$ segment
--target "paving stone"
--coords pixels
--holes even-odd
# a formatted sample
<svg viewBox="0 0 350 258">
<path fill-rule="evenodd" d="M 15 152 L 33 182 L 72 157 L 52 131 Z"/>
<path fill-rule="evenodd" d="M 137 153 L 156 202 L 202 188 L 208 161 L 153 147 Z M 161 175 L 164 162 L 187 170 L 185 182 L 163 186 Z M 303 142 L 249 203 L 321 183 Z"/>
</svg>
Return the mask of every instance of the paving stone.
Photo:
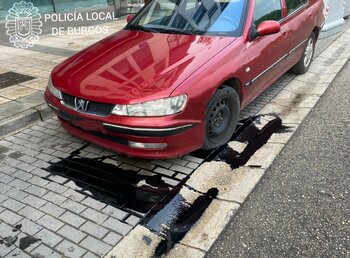
<svg viewBox="0 0 350 258">
<path fill-rule="evenodd" d="M 102 239 L 109 231 L 109 230 L 95 223 L 88 221 L 87 222 L 83 224 L 80 228 L 80 230 L 81 230 L 100 239 Z"/>
<path fill-rule="evenodd" d="M 35 235 L 37 233 L 44 228 L 41 226 L 31 221 L 26 218 L 25 218 L 19 222 L 17 223 L 19 224 L 23 225 L 22 226 L 20 230 L 25 233 L 31 236 Z"/>
<path fill-rule="evenodd" d="M 4 159 L 5 164 L 6 164 L 13 167 L 17 167 L 21 162 L 17 160 L 10 157 L 6 157 L 5 161 Z"/>
<path fill-rule="evenodd" d="M 33 176 L 32 178 L 28 179 L 28 181 L 27 182 L 35 185 L 43 187 L 47 185 L 50 182 L 37 176 Z"/>
<path fill-rule="evenodd" d="M 1 183 L 7 184 L 13 180 L 14 180 L 14 178 L 6 174 L 0 172 L 0 182 L 3 182 Z"/>
<path fill-rule="evenodd" d="M 181 158 L 183 158 L 183 159 L 194 162 L 200 164 L 205 160 L 198 158 L 188 155 L 185 156 Z"/>
<path fill-rule="evenodd" d="M 52 181 L 53 181 L 59 184 L 63 184 L 62 185 L 66 183 L 69 179 L 66 178 L 58 175 L 50 175 L 49 179 Z"/>
<path fill-rule="evenodd" d="M 135 171 L 139 171 L 141 169 L 138 167 L 127 164 L 123 163 L 125 164 L 120 165 L 119 168 L 125 170 Z"/>
<path fill-rule="evenodd" d="M 57 193 L 60 194 L 61 194 L 68 190 L 69 189 L 65 186 L 59 184 L 55 182 L 50 182 L 52 183 L 49 183 L 46 187 L 52 191 Z"/>
<path fill-rule="evenodd" d="M 96 255 L 91 253 L 92 252 L 90 252 L 86 253 L 83 257 L 84 258 L 98 258 L 100 257 Z"/>
<path fill-rule="evenodd" d="M 55 247 L 59 252 L 63 253 L 66 257 L 75 258 L 79 258 L 86 253 L 86 250 L 85 250 L 77 245 L 70 242 L 66 240 L 65 240 Z"/>
<path fill-rule="evenodd" d="M 18 212 L 20 210 L 24 207 L 25 207 L 25 205 L 13 199 L 8 198 L 8 199 L 1 203 L 1 207 L 2 206 L 9 209 L 10 210 L 15 211 L 13 212 Z"/>
<path fill-rule="evenodd" d="M 86 234 L 81 231 L 78 230 L 68 225 L 66 225 L 62 227 L 57 233 L 66 238 L 74 242 L 75 243 L 79 243 L 85 236 L 86 238 Z"/>
<path fill-rule="evenodd" d="M 0 183 L 0 193 L 4 193 L 10 191 L 11 189 L 15 189 L 13 188 L 12 187 L 7 185 L 3 183 Z"/>
<path fill-rule="evenodd" d="M 11 247 L 7 247 L 4 245 L 0 245 L 0 257 L 6 257 L 9 253 L 15 249 L 15 247 L 13 244 Z"/>
<path fill-rule="evenodd" d="M 87 221 L 81 217 L 77 215 L 72 213 L 72 212 L 67 211 L 59 218 L 63 221 L 64 221 L 69 224 L 78 228 L 85 222 Z"/>
<path fill-rule="evenodd" d="M 21 152 L 29 156 L 34 157 L 38 155 L 39 153 L 39 152 L 29 148 L 26 149 Z M 38 161 L 37 159 L 35 162 L 31 163 L 31 165 L 32 165 Z"/>
<path fill-rule="evenodd" d="M 27 254 L 20 249 L 18 248 L 13 249 L 7 256 L 10 257 L 28 258 L 31 258 L 31 256 Z"/>
<path fill-rule="evenodd" d="M 194 169 L 198 168 L 199 164 L 194 162 L 190 162 L 185 166 L 191 169 Z"/>
<path fill-rule="evenodd" d="M 173 165 L 170 169 L 175 171 L 183 173 L 188 175 L 192 173 L 193 171 L 193 169 L 191 169 L 178 165 Z"/>
<path fill-rule="evenodd" d="M 45 169 L 49 167 L 50 165 L 50 164 L 46 162 L 41 160 L 37 160 L 36 162 L 32 163 L 32 165 L 37 167 L 40 168 Z"/>
<path fill-rule="evenodd" d="M 45 215 L 37 221 L 38 224 L 43 226 L 44 227 L 53 231 L 56 231 L 64 225 L 62 222 L 49 215 Z M 63 217 L 62 219 L 65 221 Z"/>
<path fill-rule="evenodd" d="M 115 246 L 123 237 L 120 235 L 113 232 L 110 232 L 103 240 L 104 242 L 109 244 L 113 246 Z"/>
<path fill-rule="evenodd" d="M 87 197 L 89 198 L 84 199 L 81 203 L 97 210 L 102 210 L 106 205 L 107 204 L 98 201 L 90 197 Z"/>
<path fill-rule="evenodd" d="M 4 222 L 1 222 L 0 220 L 0 229 L 1 235 L 0 235 L 3 239 L 3 237 L 11 236 L 15 236 L 19 234 L 19 232 L 13 232 L 13 227 L 10 226 Z M 1 247 L 1 243 L 0 245 Z"/>
<path fill-rule="evenodd" d="M 66 197 L 63 196 L 59 194 L 53 192 L 49 192 L 43 196 L 42 197 L 42 198 L 55 204 L 60 205 L 66 200 Z"/>
<path fill-rule="evenodd" d="M 171 177 L 175 174 L 175 172 L 171 170 L 162 168 L 161 167 L 157 167 L 154 171 L 154 172 L 164 175 Z"/>
<path fill-rule="evenodd" d="M 175 177 L 177 179 L 181 181 L 182 181 L 187 177 L 189 176 L 185 174 L 178 173 Z"/>
<path fill-rule="evenodd" d="M 23 219 L 23 217 L 18 215 L 15 213 L 7 209 L 0 213 L 0 221 L 2 221 L 10 225 L 14 225 L 18 223 L 19 221 Z"/>
<path fill-rule="evenodd" d="M 61 194 L 64 196 L 68 198 L 69 199 L 79 202 L 86 198 L 86 195 L 84 195 L 72 189 L 68 189 L 68 190 Z M 67 187 L 67 184 L 66 185 Z"/>
<path fill-rule="evenodd" d="M 163 177 L 162 180 L 163 178 L 164 182 L 172 186 L 177 186 L 180 182 L 169 178 Z"/>
<path fill-rule="evenodd" d="M 108 216 L 102 213 L 90 208 L 88 208 L 79 215 L 81 215 L 86 218 L 92 221 L 99 222 L 97 223 L 102 223 L 104 221 L 108 218 Z"/>
<path fill-rule="evenodd" d="M 25 162 L 19 164 L 15 167 L 18 169 L 28 172 L 30 172 L 35 169 L 35 167 L 27 163 L 23 163 Z M 25 180 L 27 179 L 23 179 L 21 180 Z"/>
<path fill-rule="evenodd" d="M 12 176 L 22 180 L 25 181 L 32 177 L 32 174 L 19 170 L 16 171 L 16 172 L 12 174 Z"/>
<path fill-rule="evenodd" d="M 50 202 L 48 202 L 40 208 L 40 210 L 56 218 L 59 218 L 65 211 L 65 210 L 58 206 Z"/>
<path fill-rule="evenodd" d="M 46 257 L 53 258 L 62 258 L 62 255 L 61 255 L 48 247 L 44 245 L 40 245 L 32 251 L 31 251 L 30 255 L 36 258 Z"/>
<path fill-rule="evenodd" d="M 134 226 L 139 223 L 139 222 L 141 219 L 133 215 L 131 215 L 124 221 L 127 223 L 133 226 Z"/>
<path fill-rule="evenodd" d="M 6 165 L 5 165 L 1 167 L 1 172 L 6 174 L 9 175 L 14 174 L 12 173 L 16 172 L 16 169 L 10 166 Z M 1 178 L 1 173 L 0 176 Z"/>
<path fill-rule="evenodd" d="M 8 197 L 6 195 L 0 194 L 0 203 L 1 203 L 8 199 Z"/>
<path fill-rule="evenodd" d="M 41 231 L 34 235 L 36 238 L 41 239 L 42 242 L 51 247 L 53 247 L 57 245 L 57 244 L 63 240 L 63 238 L 55 233 L 52 232 L 44 228 Z"/>
<path fill-rule="evenodd" d="M 108 218 L 102 225 L 109 229 L 110 229 L 116 232 L 121 234 L 122 235 L 126 235 L 132 228 L 131 226 L 113 218 Z"/>
<path fill-rule="evenodd" d="M 172 158 L 174 159 L 169 159 L 166 161 L 170 161 L 168 162 L 173 163 L 181 166 L 185 166 L 187 165 L 189 161 L 184 159 L 176 158 Z"/>
<path fill-rule="evenodd" d="M 159 166 L 167 168 L 170 168 L 173 164 L 170 162 L 162 160 L 152 160 L 151 163 L 152 163 Z"/>
<path fill-rule="evenodd" d="M 153 170 L 156 166 L 152 164 L 149 161 L 141 160 L 139 161 L 136 163 L 135 162 L 135 166 L 137 166 L 144 169 L 149 170 Z"/>
<path fill-rule="evenodd" d="M 29 206 L 25 206 L 22 210 L 18 211 L 18 214 L 33 221 L 36 221 L 43 216 L 44 216 L 44 213 L 40 211 Z"/>
<path fill-rule="evenodd" d="M 61 207 L 71 211 L 78 214 L 80 213 L 87 208 L 87 207 L 76 202 L 68 199 L 65 201 L 60 205 Z"/>
<path fill-rule="evenodd" d="M 116 208 L 112 206 L 108 206 L 101 211 L 108 215 L 118 219 L 121 220 L 123 220 L 128 214 L 128 213 L 120 209 Z"/>
<path fill-rule="evenodd" d="M 36 156 L 36 158 L 46 162 L 50 162 L 54 157 L 50 155 L 44 153 L 40 153 L 40 154 Z"/>
<path fill-rule="evenodd" d="M 15 179 L 8 183 L 10 185 L 19 189 L 23 190 L 29 187 L 30 185 L 30 184 L 26 182 L 16 178 L 17 179 Z"/>
<path fill-rule="evenodd" d="M 27 192 L 37 196 L 40 197 L 46 194 L 47 192 L 47 190 L 41 187 L 33 185 L 30 186 L 30 187 L 25 190 Z"/>
<path fill-rule="evenodd" d="M 31 171 L 31 173 L 39 177 L 46 177 L 50 175 L 50 173 L 48 173 L 48 172 L 44 170 L 39 168 L 35 168 L 35 169 Z"/>
<path fill-rule="evenodd" d="M 106 254 L 111 250 L 112 246 L 109 245 L 97 239 L 90 236 L 87 237 L 79 244 L 88 250 L 92 252 L 97 254 L 102 257 Z"/>
<path fill-rule="evenodd" d="M 22 202 L 28 204 L 33 207 L 35 208 L 39 208 L 47 202 L 48 201 L 42 200 L 43 199 L 37 197 L 33 195 L 29 195 L 23 199 Z"/>
</svg>

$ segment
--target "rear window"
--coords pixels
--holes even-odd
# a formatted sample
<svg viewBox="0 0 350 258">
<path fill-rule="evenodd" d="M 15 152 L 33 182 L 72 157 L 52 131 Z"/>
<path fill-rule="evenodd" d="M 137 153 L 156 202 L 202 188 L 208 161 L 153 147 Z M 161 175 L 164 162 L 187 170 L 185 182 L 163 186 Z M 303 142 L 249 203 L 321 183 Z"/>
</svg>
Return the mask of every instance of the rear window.
<svg viewBox="0 0 350 258">
<path fill-rule="evenodd" d="M 288 14 L 290 14 L 294 12 L 300 8 L 308 3 L 308 0 L 286 0 L 287 10 L 288 8 Z"/>
</svg>

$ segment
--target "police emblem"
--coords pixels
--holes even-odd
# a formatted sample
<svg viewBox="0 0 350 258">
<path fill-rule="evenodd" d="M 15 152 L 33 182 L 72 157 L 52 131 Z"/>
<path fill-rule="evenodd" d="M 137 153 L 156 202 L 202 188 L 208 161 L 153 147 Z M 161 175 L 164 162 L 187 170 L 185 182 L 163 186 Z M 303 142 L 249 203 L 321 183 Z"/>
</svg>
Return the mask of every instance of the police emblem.
<svg viewBox="0 0 350 258">
<path fill-rule="evenodd" d="M 41 27 L 42 27 L 41 16 L 38 11 L 38 8 L 33 6 L 33 4 L 29 2 L 22 1 L 14 3 L 12 8 L 10 9 L 6 18 L 6 22 L 5 26 L 7 30 L 6 33 L 9 37 L 11 43 L 17 48 L 24 48 L 33 47 L 38 40 L 39 40 L 39 36 L 42 32 Z"/>
</svg>

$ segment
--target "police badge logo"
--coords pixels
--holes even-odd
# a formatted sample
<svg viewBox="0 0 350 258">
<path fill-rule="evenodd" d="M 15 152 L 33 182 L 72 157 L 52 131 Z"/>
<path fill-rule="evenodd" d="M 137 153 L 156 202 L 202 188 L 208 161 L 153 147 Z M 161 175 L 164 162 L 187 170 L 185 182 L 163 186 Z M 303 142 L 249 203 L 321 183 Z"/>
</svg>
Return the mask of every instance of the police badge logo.
<svg viewBox="0 0 350 258">
<path fill-rule="evenodd" d="M 33 6 L 33 4 L 29 2 L 22 1 L 13 4 L 13 7 L 9 11 L 6 17 L 6 24 L 5 26 L 7 30 L 6 34 L 10 37 L 10 41 L 16 48 L 20 48 L 25 49 L 29 47 L 33 47 L 38 40 L 39 40 L 39 36 L 42 32 L 41 27 L 42 27 L 41 16 L 38 12 L 38 8 Z"/>
</svg>

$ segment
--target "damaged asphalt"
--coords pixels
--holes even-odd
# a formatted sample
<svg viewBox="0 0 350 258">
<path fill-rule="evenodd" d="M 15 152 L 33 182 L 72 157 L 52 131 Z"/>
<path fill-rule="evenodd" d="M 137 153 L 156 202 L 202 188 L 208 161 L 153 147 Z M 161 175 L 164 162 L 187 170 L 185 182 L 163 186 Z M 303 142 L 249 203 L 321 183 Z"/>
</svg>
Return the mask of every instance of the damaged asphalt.
<svg viewBox="0 0 350 258">
<path fill-rule="evenodd" d="M 267 170 L 265 175 L 213 246 L 206 257 L 350 257 L 350 139 L 350 97 L 349 88 L 350 66 L 349 61 L 330 86 L 326 93 L 317 104 L 300 127 L 272 166 Z"/>
</svg>

